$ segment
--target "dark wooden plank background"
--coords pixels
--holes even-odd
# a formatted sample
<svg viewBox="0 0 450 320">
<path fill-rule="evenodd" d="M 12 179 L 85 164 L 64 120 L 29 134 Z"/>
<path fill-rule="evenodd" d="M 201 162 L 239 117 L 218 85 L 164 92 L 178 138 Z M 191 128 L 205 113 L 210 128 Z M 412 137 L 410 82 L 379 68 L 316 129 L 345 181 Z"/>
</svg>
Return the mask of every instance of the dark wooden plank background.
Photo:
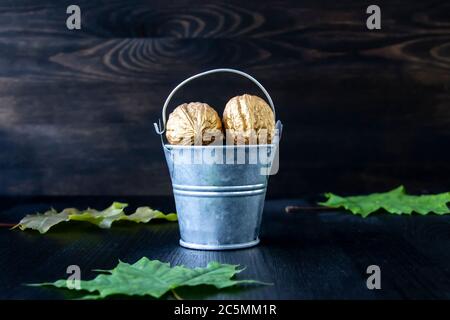
<svg viewBox="0 0 450 320">
<path fill-rule="evenodd" d="M 7 195 L 169 195 L 170 183 L 159 141 L 151 125 L 158 118 L 164 98 L 178 82 L 195 73 L 217 67 L 234 67 L 250 73 L 262 82 L 271 93 L 285 127 L 281 150 L 280 174 L 271 178 L 269 197 L 296 197 L 326 191 L 349 193 L 388 189 L 402 183 L 414 191 L 447 191 L 450 175 L 450 3 L 446 1 L 377 1 L 382 11 L 382 30 L 370 31 L 365 28 L 367 1 L 175 1 L 75 1 L 82 9 L 82 31 L 70 31 L 65 28 L 66 7 L 74 1 L 1 0 L 0 6 L 0 194 Z M 227 75 L 221 75 L 198 81 L 179 93 L 175 103 L 193 100 L 209 102 L 221 112 L 226 101 L 233 95 L 257 91 L 246 81 Z"/>
</svg>

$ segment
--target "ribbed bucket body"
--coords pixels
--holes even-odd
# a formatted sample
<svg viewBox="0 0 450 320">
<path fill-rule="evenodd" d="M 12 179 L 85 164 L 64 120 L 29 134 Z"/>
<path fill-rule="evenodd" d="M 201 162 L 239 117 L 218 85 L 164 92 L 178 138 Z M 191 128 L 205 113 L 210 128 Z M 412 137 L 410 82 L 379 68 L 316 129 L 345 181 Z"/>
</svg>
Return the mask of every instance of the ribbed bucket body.
<svg viewBox="0 0 450 320">
<path fill-rule="evenodd" d="M 164 145 L 164 150 L 172 181 L 173 191 L 175 199 L 181 237 L 180 242 L 182 246 L 194 249 L 215 250 L 236 249 L 257 245 L 268 178 L 267 172 L 271 169 L 273 155 L 276 151 L 276 145 L 250 146 L 182 146 Z"/>
</svg>

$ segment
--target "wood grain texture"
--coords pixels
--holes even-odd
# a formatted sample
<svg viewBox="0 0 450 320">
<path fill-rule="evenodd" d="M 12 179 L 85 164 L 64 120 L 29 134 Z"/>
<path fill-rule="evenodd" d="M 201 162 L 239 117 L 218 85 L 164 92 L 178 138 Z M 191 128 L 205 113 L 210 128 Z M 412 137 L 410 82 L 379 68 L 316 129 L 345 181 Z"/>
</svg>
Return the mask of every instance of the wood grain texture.
<svg viewBox="0 0 450 320">
<path fill-rule="evenodd" d="M 179 1 L 169 4 L 164 1 L 77 1 L 82 10 L 82 31 L 69 31 L 65 27 L 67 1 L 44 1 L 19 0 L 0 2 L 0 194 L 10 195 L 31 194 L 84 194 L 153 195 L 170 194 L 170 183 L 158 137 L 154 133 L 151 123 L 159 118 L 163 101 L 174 86 L 188 76 L 214 67 L 232 67 L 251 73 L 267 87 L 277 107 L 277 115 L 285 125 L 281 150 L 280 173 L 271 178 L 268 197 L 293 197 L 327 191 L 354 193 L 386 190 L 403 182 L 413 192 L 447 191 L 450 174 L 450 154 L 447 149 L 450 141 L 450 5 L 445 1 L 382 1 L 378 3 L 382 10 L 382 31 L 368 31 L 365 27 L 367 3 L 352 1 L 278 1 L 263 3 L 256 1 Z M 227 75 L 215 75 L 191 84 L 177 95 L 172 106 L 189 101 L 204 101 L 214 106 L 220 114 L 229 98 L 244 93 L 260 94 L 249 82 Z"/>
<path fill-rule="evenodd" d="M 261 245 L 250 249 L 229 251 L 198 251 L 185 249 L 178 246 L 178 227 L 177 223 L 117 224 L 107 231 L 87 224 L 58 225 L 44 236 L 34 231 L 24 232 L 0 227 L 0 299 L 53 299 L 74 298 L 65 292 L 49 288 L 31 288 L 20 284 L 42 282 L 68 277 L 66 271 L 67 265 L 80 265 L 83 280 L 95 277 L 94 269 L 111 269 L 117 264 L 118 259 L 132 263 L 144 256 L 178 265 L 193 267 L 205 266 L 210 261 L 243 265 L 247 267 L 238 277 L 256 279 L 274 283 L 274 286 L 256 286 L 241 290 L 233 288 L 220 291 L 205 287 L 198 291 L 176 289 L 183 298 L 230 299 L 450 299 L 450 289 L 449 216 L 422 216 L 416 215 L 405 217 L 377 214 L 364 219 L 345 212 L 333 211 L 298 214 L 284 214 L 284 206 L 292 204 L 306 205 L 303 200 L 273 200 L 266 203 L 261 232 Z M 169 212 L 175 208 L 171 197 L 117 197 L 1 197 L 3 222 L 14 222 L 28 213 L 45 210 L 52 206 L 59 210 L 65 207 L 106 207 L 114 200 L 128 201 L 131 210 L 138 206 L 150 204 L 154 207 Z M 382 290 L 368 290 L 366 286 L 367 275 L 366 268 L 373 264 L 380 266 Z"/>
</svg>

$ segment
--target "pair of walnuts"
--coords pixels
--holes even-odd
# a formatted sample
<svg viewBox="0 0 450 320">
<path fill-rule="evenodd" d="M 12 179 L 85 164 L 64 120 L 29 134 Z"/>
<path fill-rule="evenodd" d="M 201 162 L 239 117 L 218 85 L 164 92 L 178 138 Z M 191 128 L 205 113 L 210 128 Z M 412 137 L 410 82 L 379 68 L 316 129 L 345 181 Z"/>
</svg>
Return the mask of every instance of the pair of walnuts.
<svg viewBox="0 0 450 320">
<path fill-rule="evenodd" d="M 274 114 L 270 106 L 260 97 L 247 94 L 234 97 L 228 101 L 225 107 L 222 120 L 214 109 L 207 104 L 198 102 L 185 103 L 177 107 L 169 116 L 166 127 L 166 137 L 170 144 L 177 145 L 207 145 L 224 136 L 223 127 L 226 131 L 227 141 L 231 141 L 235 144 L 271 143 L 274 134 L 275 124 Z"/>
</svg>

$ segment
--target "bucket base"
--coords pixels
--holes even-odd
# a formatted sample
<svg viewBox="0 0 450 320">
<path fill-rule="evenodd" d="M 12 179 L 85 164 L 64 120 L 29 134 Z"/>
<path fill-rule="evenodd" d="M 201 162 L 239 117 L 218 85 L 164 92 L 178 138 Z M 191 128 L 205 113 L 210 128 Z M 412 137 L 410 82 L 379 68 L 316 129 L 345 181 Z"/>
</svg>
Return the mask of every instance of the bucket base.
<svg viewBox="0 0 450 320">
<path fill-rule="evenodd" d="M 243 243 L 234 244 L 218 245 L 208 245 L 200 244 L 185 242 L 184 241 L 180 239 L 179 244 L 183 247 L 191 249 L 200 250 L 230 250 L 248 248 L 257 245 L 260 241 L 258 237 L 257 239 L 249 242 Z"/>
</svg>

